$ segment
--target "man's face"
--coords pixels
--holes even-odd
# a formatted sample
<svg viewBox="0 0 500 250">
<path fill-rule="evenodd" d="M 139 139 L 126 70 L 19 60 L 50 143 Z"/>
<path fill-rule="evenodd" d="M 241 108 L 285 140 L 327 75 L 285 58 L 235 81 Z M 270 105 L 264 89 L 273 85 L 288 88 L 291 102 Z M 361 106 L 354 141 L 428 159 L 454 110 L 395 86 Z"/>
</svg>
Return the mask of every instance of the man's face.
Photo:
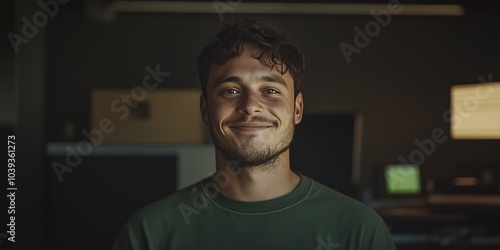
<svg viewBox="0 0 500 250">
<path fill-rule="evenodd" d="M 302 117 L 303 107 L 302 93 L 300 93 L 294 99 L 293 79 L 289 72 L 283 75 L 275 68 L 272 69 L 253 57 L 251 53 L 257 53 L 252 46 L 246 45 L 242 54 L 238 57 L 232 58 L 222 65 L 215 64 L 211 68 L 207 85 L 207 94 L 206 99 L 202 96 L 200 102 L 201 113 L 205 124 L 209 126 L 212 138 L 218 150 L 229 160 L 237 160 L 240 166 L 257 166 L 275 159 L 282 153 L 287 151 L 293 138 L 294 130 L 294 125 L 299 123 Z"/>
</svg>

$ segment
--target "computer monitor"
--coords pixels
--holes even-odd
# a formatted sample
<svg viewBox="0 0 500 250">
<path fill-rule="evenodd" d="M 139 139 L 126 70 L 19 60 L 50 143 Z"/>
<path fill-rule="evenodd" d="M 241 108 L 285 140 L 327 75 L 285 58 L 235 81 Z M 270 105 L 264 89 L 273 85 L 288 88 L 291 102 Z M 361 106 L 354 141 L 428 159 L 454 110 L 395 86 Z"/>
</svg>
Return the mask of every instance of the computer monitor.
<svg viewBox="0 0 500 250">
<path fill-rule="evenodd" d="M 422 190 L 420 174 L 420 170 L 418 165 L 406 164 L 390 164 L 385 166 L 384 171 L 384 178 L 386 194 L 391 195 L 416 195 L 421 194 Z"/>
<path fill-rule="evenodd" d="M 398 163 L 394 162 L 395 163 L 376 164 L 372 169 L 372 187 L 374 198 L 377 200 L 403 200 L 400 198 L 423 198 L 426 194 L 426 192 L 420 166 L 419 165 Z"/>
</svg>

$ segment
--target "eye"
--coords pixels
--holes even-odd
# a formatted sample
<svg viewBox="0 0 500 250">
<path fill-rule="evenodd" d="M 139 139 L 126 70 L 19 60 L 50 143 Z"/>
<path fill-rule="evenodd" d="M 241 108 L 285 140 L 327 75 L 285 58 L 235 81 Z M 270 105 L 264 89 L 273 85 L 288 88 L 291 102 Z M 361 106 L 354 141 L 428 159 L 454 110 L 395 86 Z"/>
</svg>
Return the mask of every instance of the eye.
<svg viewBox="0 0 500 250">
<path fill-rule="evenodd" d="M 223 94 L 236 94 L 239 92 L 235 89 L 225 89 L 223 92 Z"/>
<path fill-rule="evenodd" d="M 280 92 L 275 89 L 267 89 L 263 91 L 265 92 L 263 93 L 270 94 L 277 94 Z"/>
</svg>

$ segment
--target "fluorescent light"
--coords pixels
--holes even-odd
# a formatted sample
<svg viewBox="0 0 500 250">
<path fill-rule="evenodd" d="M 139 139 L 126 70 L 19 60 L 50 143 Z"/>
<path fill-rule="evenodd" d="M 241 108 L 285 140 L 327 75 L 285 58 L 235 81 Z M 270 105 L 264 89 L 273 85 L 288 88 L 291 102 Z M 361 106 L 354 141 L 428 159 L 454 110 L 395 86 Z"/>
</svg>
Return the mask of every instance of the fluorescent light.
<svg viewBox="0 0 500 250">
<path fill-rule="evenodd" d="M 234 4 L 231 8 L 230 13 L 237 14 L 306 14 L 329 15 L 371 15 L 372 10 L 376 12 L 388 9 L 388 4 L 351 4 L 329 3 L 271 3 L 267 2 L 259 3 L 251 3 L 243 2 Z M 159 13 L 217 13 L 214 2 L 183 2 L 177 1 L 173 2 L 169 1 L 116 1 L 111 4 L 111 10 L 118 12 L 136 12 Z M 409 4 L 401 4 L 402 11 L 396 15 L 421 15 L 444 16 L 460 16 L 464 14 L 464 8 L 460 5 Z"/>
<path fill-rule="evenodd" d="M 453 86 L 451 89 L 451 135 L 453 139 L 500 139 L 500 82 L 494 83 L 487 83 L 460 85 Z"/>
</svg>

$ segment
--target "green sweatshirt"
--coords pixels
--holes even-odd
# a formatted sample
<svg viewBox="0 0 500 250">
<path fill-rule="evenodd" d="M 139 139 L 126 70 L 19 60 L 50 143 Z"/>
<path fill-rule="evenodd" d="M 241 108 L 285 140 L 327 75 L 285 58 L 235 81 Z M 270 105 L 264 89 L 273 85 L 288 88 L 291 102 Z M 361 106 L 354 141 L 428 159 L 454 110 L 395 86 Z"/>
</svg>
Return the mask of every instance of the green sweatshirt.
<svg viewBox="0 0 500 250">
<path fill-rule="evenodd" d="M 297 187 L 290 193 L 274 199 L 256 202 L 241 202 L 226 197 L 218 192 L 216 181 L 209 177 L 193 185 L 142 208 L 129 220 L 115 241 L 114 250 L 157 250 L 172 249 L 241 250 L 274 249 L 327 250 L 342 249 L 355 250 L 393 250 L 395 246 L 383 221 L 378 214 L 368 207 L 301 174 L 301 180 Z"/>
</svg>

